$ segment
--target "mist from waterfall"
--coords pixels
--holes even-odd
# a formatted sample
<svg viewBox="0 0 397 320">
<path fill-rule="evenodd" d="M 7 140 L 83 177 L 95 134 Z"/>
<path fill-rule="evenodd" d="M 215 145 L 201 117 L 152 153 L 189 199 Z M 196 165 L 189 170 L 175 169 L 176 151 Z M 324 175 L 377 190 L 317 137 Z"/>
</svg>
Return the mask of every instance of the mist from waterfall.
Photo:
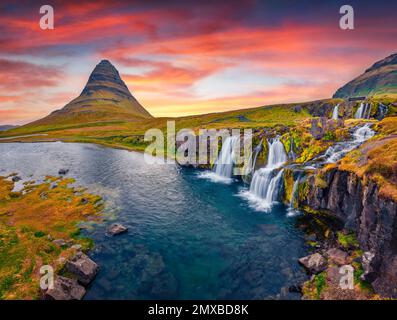
<svg viewBox="0 0 397 320">
<path fill-rule="evenodd" d="M 284 146 L 278 138 L 276 138 L 271 141 L 268 141 L 268 159 L 266 167 L 262 168 L 254 172 L 249 191 L 242 192 L 242 195 L 246 197 L 257 210 L 268 211 L 271 207 L 279 198 L 283 183 L 283 177 L 284 169 L 279 170 L 288 159 Z"/>
</svg>

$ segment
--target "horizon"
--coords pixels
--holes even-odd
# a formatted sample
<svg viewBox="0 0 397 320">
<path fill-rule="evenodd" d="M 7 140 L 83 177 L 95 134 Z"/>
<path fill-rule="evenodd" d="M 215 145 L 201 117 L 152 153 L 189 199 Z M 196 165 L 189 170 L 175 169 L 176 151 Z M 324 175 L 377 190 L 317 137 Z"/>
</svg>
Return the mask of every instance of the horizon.
<svg viewBox="0 0 397 320">
<path fill-rule="evenodd" d="M 91 72 L 100 60 L 107 59 L 115 66 L 134 97 L 155 117 L 180 117 L 259 107 L 267 105 L 308 101 L 331 98 L 337 89 L 361 74 L 374 63 L 396 52 L 394 41 L 397 35 L 397 21 L 384 15 L 396 8 L 397 4 L 385 3 L 374 8 L 369 1 L 349 1 L 355 9 L 355 30 L 341 30 L 338 26 L 340 16 L 339 9 L 343 2 L 325 1 L 317 5 L 304 1 L 300 3 L 288 1 L 288 8 L 279 3 L 247 0 L 212 3 L 204 1 L 199 5 L 192 2 L 173 1 L 165 5 L 159 2 L 149 4 L 139 1 L 132 5 L 125 1 L 86 3 L 70 2 L 66 4 L 56 1 L 52 4 L 55 12 L 55 30 L 41 30 L 39 26 L 39 5 L 29 1 L 22 8 L 16 4 L 0 4 L 0 23 L 4 32 L 0 37 L 0 76 L 3 80 L 0 86 L 0 125 L 22 125 L 41 118 L 62 107 L 80 94 Z"/>
</svg>

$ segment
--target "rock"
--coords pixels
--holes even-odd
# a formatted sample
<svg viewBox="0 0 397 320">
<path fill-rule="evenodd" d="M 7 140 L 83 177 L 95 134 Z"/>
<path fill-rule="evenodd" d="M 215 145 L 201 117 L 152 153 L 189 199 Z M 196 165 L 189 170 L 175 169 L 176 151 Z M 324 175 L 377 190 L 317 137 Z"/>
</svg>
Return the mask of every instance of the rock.
<svg viewBox="0 0 397 320">
<path fill-rule="evenodd" d="M 77 277 L 77 280 L 84 285 L 88 285 L 95 277 L 99 269 L 98 265 L 82 252 L 78 252 L 74 257 L 66 262 L 66 269 Z"/>
<path fill-rule="evenodd" d="M 81 245 L 77 244 L 73 245 L 72 244 L 71 248 L 77 250 L 77 251 L 81 251 L 82 247 Z"/>
<path fill-rule="evenodd" d="M 337 248 L 331 248 L 333 249 L 329 249 L 326 253 L 329 259 L 333 262 L 339 265 L 345 265 L 349 263 L 349 255 L 345 252 Z"/>
<path fill-rule="evenodd" d="M 316 253 L 299 259 L 299 263 L 305 267 L 309 272 L 314 273 L 318 273 L 326 269 L 327 263 L 326 259 L 320 254 Z"/>
<path fill-rule="evenodd" d="M 52 241 L 53 239 L 53 237 L 49 234 L 48 233 L 47 238 L 48 240 Z"/>
<path fill-rule="evenodd" d="M 298 106 L 294 106 L 293 109 L 295 113 L 298 113 L 302 111 L 302 106 L 300 105 L 296 105 Z"/>
<path fill-rule="evenodd" d="M 128 228 L 119 223 L 114 223 L 108 228 L 107 233 L 107 234 L 112 236 L 117 235 L 122 233 L 127 232 Z"/>
<path fill-rule="evenodd" d="M 371 252 L 367 251 L 368 252 L 364 252 L 364 253 L 361 260 L 362 260 L 363 274 L 361 275 L 361 279 L 364 280 L 372 282 L 374 279 L 374 269 L 371 263 L 375 256 L 375 254 Z"/>
<path fill-rule="evenodd" d="M 45 292 L 44 299 L 47 300 L 80 300 L 85 296 L 86 291 L 84 287 L 78 284 L 77 280 L 64 277 L 60 276 L 57 276 L 54 281 L 54 285 L 53 288 L 49 289 Z"/>
<path fill-rule="evenodd" d="M 53 244 L 54 243 L 59 246 L 63 246 L 67 245 L 66 241 L 63 239 L 55 239 L 57 240 L 53 240 Z"/>
<path fill-rule="evenodd" d="M 59 169 L 58 174 L 61 175 L 66 175 L 69 171 L 69 169 Z"/>
<path fill-rule="evenodd" d="M 85 205 L 89 203 L 88 199 L 84 198 L 81 199 L 81 204 Z"/>
<path fill-rule="evenodd" d="M 43 193 L 39 193 L 41 194 L 39 195 L 41 200 L 47 200 L 48 198 L 48 193 L 44 192 L 41 192 Z"/>
<path fill-rule="evenodd" d="M 17 182 L 21 180 L 22 180 L 22 178 L 18 176 L 13 176 L 12 179 L 13 182 Z"/>
</svg>

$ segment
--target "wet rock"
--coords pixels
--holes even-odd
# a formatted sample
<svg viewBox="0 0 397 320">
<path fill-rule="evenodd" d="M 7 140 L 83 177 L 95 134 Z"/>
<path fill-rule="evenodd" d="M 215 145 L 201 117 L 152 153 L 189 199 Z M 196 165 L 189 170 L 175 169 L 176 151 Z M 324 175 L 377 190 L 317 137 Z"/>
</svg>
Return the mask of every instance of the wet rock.
<svg viewBox="0 0 397 320">
<path fill-rule="evenodd" d="M 363 274 L 361 275 L 361 279 L 364 280 L 372 282 L 374 280 L 375 272 L 374 274 L 374 269 L 372 265 L 372 262 L 375 256 L 375 254 L 371 252 L 368 251 L 364 253 L 361 260 L 362 260 Z"/>
<path fill-rule="evenodd" d="M 61 175 L 66 175 L 69 171 L 69 169 L 59 169 L 58 174 Z"/>
<path fill-rule="evenodd" d="M 64 277 L 60 276 L 57 276 L 54 281 L 54 284 L 53 288 L 49 289 L 45 292 L 44 299 L 49 300 L 81 300 L 84 296 L 86 292 L 85 288 L 78 284 L 77 280 Z"/>
<path fill-rule="evenodd" d="M 128 228 L 119 223 L 113 223 L 107 230 L 107 234 L 112 236 L 127 232 Z"/>
<path fill-rule="evenodd" d="M 330 249 L 326 252 L 329 259 L 333 262 L 339 265 L 345 265 L 349 263 L 349 255 L 345 252 L 337 248 L 333 248 L 331 249 Z"/>
<path fill-rule="evenodd" d="M 318 273 L 326 269 L 327 263 L 326 259 L 320 254 L 316 253 L 299 259 L 299 263 L 305 267 L 309 272 L 314 273 Z"/>
<path fill-rule="evenodd" d="M 82 252 L 78 252 L 74 257 L 66 262 L 66 269 L 77 277 L 77 280 L 84 285 L 88 285 L 95 277 L 99 269 L 98 265 L 86 255 Z"/>
</svg>

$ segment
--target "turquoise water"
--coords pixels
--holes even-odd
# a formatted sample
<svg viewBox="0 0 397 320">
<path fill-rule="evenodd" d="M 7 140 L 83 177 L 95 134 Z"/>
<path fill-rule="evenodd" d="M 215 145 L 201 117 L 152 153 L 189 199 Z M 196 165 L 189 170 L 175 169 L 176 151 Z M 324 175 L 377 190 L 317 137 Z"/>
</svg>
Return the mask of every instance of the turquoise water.
<svg viewBox="0 0 397 320">
<path fill-rule="evenodd" d="M 103 196 L 107 204 L 107 210 L 115 215 L 116 220 L 129 228 L 129 233 L 111 238 L 105 236 L 105 229 L 111 220 L 86 232 L 95 240 L 96 248 L 89 254 L 100 266 L 101 270 L 88 292 L 85 299 L 298 299 L 299 295 L 288 293 L 288 287 L 306 279 L 304 272 L 297 263 L 297 259 L 306 254 L 303 235 L 295 226 L 296 218 L 287 216 L 287 209 L 282 205 L 274 207 L 270 213 L 258 212 L 251 208 L 245 200 L 237 195 L 246 187 L 242 183 L 222 184 L 199 178 L 197 170 L 178 168 L 172 165 L 146 164 L 142 154 L 84 144 L 69 144 L 57 142 L 28 144 L 8 143 L 0 145 L 0 176 L 17 171 L 24 180 L 42 178 L 46 175 L 57 175 L 59 168 L 70 168 L 68 176 L 76 178 L 78 185 L 86 186 L 91 191 Z"/>
</svg>

